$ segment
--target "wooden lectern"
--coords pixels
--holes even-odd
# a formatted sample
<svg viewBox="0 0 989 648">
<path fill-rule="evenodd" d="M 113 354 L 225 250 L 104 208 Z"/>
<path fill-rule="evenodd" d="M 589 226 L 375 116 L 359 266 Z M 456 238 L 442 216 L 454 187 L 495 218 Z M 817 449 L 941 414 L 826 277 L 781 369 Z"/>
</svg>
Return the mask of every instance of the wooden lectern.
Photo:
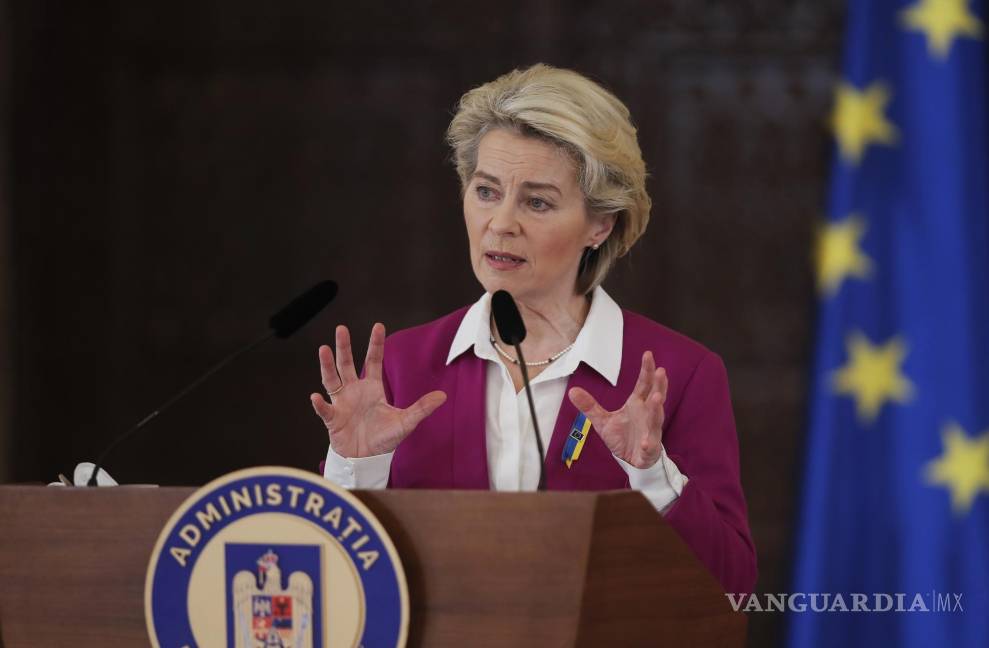
<svg viewBox="0 0 989 648">
<path fill-rule="evenodd" d="M 745 644 L 745 614 L 734 611 L 715 580 L 639 493 L 628 491 L 605 492 L 495 493 L 479 491 L 354 491 L 382 522 L 397 548 L 407 574 L 411 606 L 409 646 L 503 647 L 530 646 L 615 646 L 740 647 Z M 168 517 L 194 489 L 131 487 L 93 489 L 3 485 L 0 491 L 0 648 L 73 646 L 139 646 L 148 644 L 144 615 L 144 581 L 151 550 Z"/>
</svg>

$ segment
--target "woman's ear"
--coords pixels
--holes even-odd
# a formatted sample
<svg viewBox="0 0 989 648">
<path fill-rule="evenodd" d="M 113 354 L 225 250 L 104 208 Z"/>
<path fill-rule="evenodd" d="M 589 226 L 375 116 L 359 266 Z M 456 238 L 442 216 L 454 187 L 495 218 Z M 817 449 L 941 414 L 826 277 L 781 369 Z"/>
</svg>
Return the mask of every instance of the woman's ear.
<svg viewBox="0 0 989 648">
<path fill-rule="evenodd" d="M 592 216 L 594 220 L 594 226 L 591 233 L 592 237 L 592 244 L 601 245 L 609 237 L 614 227 L 617 218 L 616 214 L 605 214 Z"/>
</svg>

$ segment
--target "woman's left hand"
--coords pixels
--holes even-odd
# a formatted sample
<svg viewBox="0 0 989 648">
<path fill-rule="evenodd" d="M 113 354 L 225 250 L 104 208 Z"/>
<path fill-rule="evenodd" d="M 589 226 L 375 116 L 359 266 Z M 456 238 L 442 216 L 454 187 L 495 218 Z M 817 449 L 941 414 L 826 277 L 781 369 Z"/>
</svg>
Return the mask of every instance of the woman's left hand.
<svg viewBox="0 0 989 648">
<path fill-rule="evenodd" d="M 664 407 L 668 386 L 668 380 L 664 368 L 656 368 L 652 353 L 647 351 L 643 354 L 641 371 L 633 391 L 622 408 L 612 412 L 606 410 L 584 389 L 576 387 L 569 390 L 569 397 L 574 406 L 585 415 L 611 452 L 617 457 L 640 469 L 652 467 L 662 455 L 662 428 L 665 416 Z"/>
</svg>

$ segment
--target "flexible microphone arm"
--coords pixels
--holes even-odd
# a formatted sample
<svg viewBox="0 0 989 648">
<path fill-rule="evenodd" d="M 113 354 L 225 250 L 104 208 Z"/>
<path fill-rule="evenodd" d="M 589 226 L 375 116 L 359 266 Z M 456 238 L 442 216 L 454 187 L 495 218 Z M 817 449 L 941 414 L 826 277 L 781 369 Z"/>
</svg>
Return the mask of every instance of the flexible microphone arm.
<svg viewBox="0 0 989 648">
<path fill-rule="evenodd" d="M 526 365 L 521 349 L 521 342 L 526 338 L 526 329 L 520 313 L 511 295 L 507 291 L 499 290 L 492 295 L 491 307 L 498 333 L 505 342 L 515 347 L 519 366 L 522 372 L 524 388 L 526 392 L 531 418 L 534 428 L 539 461 L 539 479 L 537 490 L 545 490 L 545 458 Z"/>
<path fill-rule="evenodd" d="M 246 353 L 254 349 L 275 336 L 275 330 L 270 330 L 254 341 L 232 353 L 217 363 L 198 378 L 167 400 L 155 410 L 136 423 L 132 427 L 112 441 L 111 443 L 98 457 L 91 475 L 86 486 L 97 486 L 97 476 L 106 459 L 117 446 L 128 439 L 150 422 L 231 362 Z"/>
<path fill-rule="evenodd" d="M 222 359 L 194 381 L 185 387 L 110 443 L 108 447 L 99 455 L 86 486 L 97 486 L 97 477 L 105 460 L 116 447 L 128 439 L 169 408 L 237 358 L 253 350 L 273 337 L 288 338 L 307 323 L 333 300 L 336 295 L 338 287 L 334 281 L 325 280 L 317 284 L 296 298 L 269 319 L 269 330 L 257 339 Z"/>
<path fill-rule="evenodd" d="M 522 352 L 520 342 L 515 347 L 520 367 L 523 377 L 524 388 L 526 393 L 532 421 L 535 431 L 535 438 L 538 450 L 539 464 L 539 478 L 537 489 L 539 492 L 545 490 L 545 486 L 544 451 L 535 410 L 527 369 Z"/>
</svg>

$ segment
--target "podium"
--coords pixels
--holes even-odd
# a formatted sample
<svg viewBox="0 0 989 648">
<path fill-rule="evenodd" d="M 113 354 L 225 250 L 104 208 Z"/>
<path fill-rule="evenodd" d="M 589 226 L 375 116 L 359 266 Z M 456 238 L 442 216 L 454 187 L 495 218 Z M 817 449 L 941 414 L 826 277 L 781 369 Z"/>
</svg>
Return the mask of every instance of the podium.
<svg viewBox="0 0 989 648">
<path fill-rule="evenodd" d="M 640 493 L 629 491 L 602 492 L 495 493 L 483 491 L 386 490 L 353 492 L 378 518 L 396 545 L 407 575 L 411 610 L 408 645 L 430 647 L 543 646 L 683 646 L 733 648 L 745 645 L 746 615 L 733 611 L 719 585 Z M 144 588 L 147 565 L 157 536 L 171 514 L 195 489 L 128 486 L 95 489 L 0 485 L 0 648 L 31 646 L 137 646 L 149 644 L 144 617 Z"/>
</svg>

